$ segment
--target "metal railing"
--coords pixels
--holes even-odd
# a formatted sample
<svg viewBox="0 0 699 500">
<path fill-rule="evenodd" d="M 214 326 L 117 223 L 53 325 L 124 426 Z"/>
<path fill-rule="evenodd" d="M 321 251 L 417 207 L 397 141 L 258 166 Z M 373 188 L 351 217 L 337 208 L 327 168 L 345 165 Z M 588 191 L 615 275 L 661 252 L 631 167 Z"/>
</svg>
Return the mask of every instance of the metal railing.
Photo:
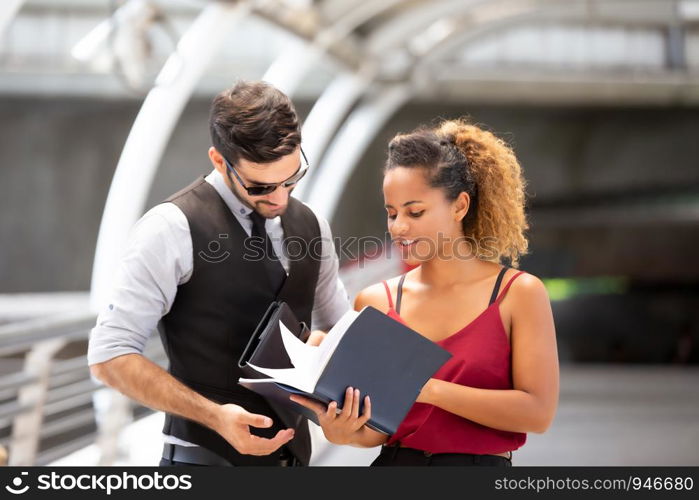
<svg viewBox="0 0 699 500">
<path fill-rule="evenodd" d="M 96 316 L 92 313 L 81 311 L 0 326 L 0 431 L 0 444 L 8 450 L 10 465 L 45 465 L 95 442 L 100 450 L 100 464 L 111 464 L 116 457 L 118 437 L 121 430 L 133 420 L 134 411 L 144 409 L 116 391 L 106 388 L 92 377 L 87 364 L 86 349 L 90 330 L 95 326 Z M 166 358 L 161 343 L 151 342 L 144 354 L 156 363 L 162 364 Z M 96 391 L 100 391 L 101 397 L 95 399 Z M 96 405 L 96 399 L 104 403 Z"/>
<path fill-rule="evenodd" d="M 121 431 L 135 419 L 152 411 L 96 381 L 90 374 L 86 357 L 89 335 L 96 322 L 96 316 L 90 312 L 79 310 L 70 312 L 7 324 L 0 326 L 0 444 L 9 450 L 9 465 L 46 465 L 89 445 L 96 444 L 99 449 L 99 465 L 114 464 L 118 454 L 118 442 Z M 341 277 L 351 297 L 368 284 L 399 272 L 396 262 L 385 258 L 377 258 L 341 269 Z M 147 358 L 162 366 L 166 365 L 166 356 L 158 335 L 152 335 L 144 353 Z M 332 450 L 327 446 L 317 446 L 316 455 L 321 462 Z"/>
</svg>

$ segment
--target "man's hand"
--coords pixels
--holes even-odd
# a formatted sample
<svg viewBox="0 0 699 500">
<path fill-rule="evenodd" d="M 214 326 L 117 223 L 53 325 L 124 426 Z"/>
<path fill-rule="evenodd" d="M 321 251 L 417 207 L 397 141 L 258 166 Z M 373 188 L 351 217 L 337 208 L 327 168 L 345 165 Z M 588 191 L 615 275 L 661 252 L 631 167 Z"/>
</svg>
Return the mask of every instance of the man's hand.
<svg viewBox="0 0 699 500">
<path fill-rule="evenodd" d="M 269 417 L 250 413 L 240 406 L 232 404 L 221 405 L 202 396 L 188 387 L 151 361 L 139 354 L 127 354 L 90 367 L 92 374 L 111 387 L 151 408 L 187 418 L 214 430 L 224 438 L 240 453 L 259 456 L 271 454 L 294 437 L 293 429 L 280 430 L 271 440 L 250 434 L 250 427 L 267 428 L 273 424 Z"/>
<path fill-rule="evenodd" d="M 294 429 L 289 429 L 280 430 L 271 440 L 250 434 L 250 426 L 261 428 L 269 428 L 272 424 L 272 419 L 263 415 L 254 414 L 235 404 L 226 404 L 220 406 L 218 421 L 214 429 L 223 437 L 241 454 L 260 456 L 269 455 L 291 440 L 294 436 Z"/>
<path fill-rule="evenodd" d="M 310 334 L 306 342 L 307 345 L 316 346 L 320 345 L 324 339 L 327 334 L 326 332 L 319 330 L 313 330 Z"/>
</svg>

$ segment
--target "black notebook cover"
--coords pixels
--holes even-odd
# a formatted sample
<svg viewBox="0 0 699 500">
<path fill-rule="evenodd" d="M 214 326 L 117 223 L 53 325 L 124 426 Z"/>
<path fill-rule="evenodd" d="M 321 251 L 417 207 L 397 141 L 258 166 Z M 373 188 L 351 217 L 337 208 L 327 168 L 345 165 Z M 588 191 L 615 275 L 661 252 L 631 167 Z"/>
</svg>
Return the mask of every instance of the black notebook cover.
<svg viewBox="0 0 699 500">
<path fill-rule="evenodd" d="M 425 382 L 452 356 L 448 351 L 401 323 L 370 306 L 363 309 L 348 328 L 316 383 L 314 394 L 306 396 L 328 404 L 331 400 L 343 404 L 345 389 L 350 386 L 361 390 L 363 410 L 363 397 L 368 394 L 372 403 L 372 417 L 368 423 L 370 427 L 388 434 L 393 434 L 412 406 Z M 277 321 L 274 329 L 273 316 L 269 315 L 266 325 L 260 331 L 268 330 L 274 341 L 263 335 L 256 349 L 258 358 L 269 362 L 250 362 L 263 368 L 284 368 L 291 367 L 289 358 L 286 354 Z M 295 409 L 317 424 L 317 418 L 308 410 L 287 399 L 290 393 L 306 394 L 291 387 L 271 381 L 267 383 L 242 383 L 243 386 L 264 396 L 268 401 Z M 251 378 L 266 378 L 256 372 Z M 274 351 L 268 354 L 260 352 L 266 348 Z M 249 366 L 246 372 L 255 372 Z"/>
<path fill-rule="evenodd" d="M 363 309 L 344 335 L 315 387 L 314 393 L 321 399 L 342 402 L 346 388 L 350 386 L 361 391 L 362 402 L 360 413 L 363 409 L 363 396 L 370 395 L 372 408 L 372 417 L 369 423 L 371 427 L 388 434 L 393 434 L 412 406 L 425 383 L 452 355 L 440 346 L 406 326 L 369 306 Z"/>
</svg>

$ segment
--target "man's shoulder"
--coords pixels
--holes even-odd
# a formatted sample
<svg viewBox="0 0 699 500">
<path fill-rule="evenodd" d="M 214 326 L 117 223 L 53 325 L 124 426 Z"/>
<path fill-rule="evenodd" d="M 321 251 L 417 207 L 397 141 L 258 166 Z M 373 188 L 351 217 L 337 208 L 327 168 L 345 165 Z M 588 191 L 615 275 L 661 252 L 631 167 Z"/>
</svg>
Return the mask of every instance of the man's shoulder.
<svg viewBox="0 0 699 500">
<path fill-rule="evenodd" d="M 141 221 L 149 219 L 159 219 L 167 221 L 178 220 L 184 215 L 181 209 L 175 204 L 169 201 L 164 201 L 154 206 L 144 213 L 140 220 Z"/>
<path fill-rule="evenodd" d="M 174 193 L 166 198 L 163 202 L 164 203 L 170 202 L 171 203 L 175 202 L 181 198 L 197 188 L 203 184 L 209 185 L 211 184 L 205 180 L 207 179 L 203 176 L 200 176 L 194 181 L 188 185 Z"/>
<path fill-rule="evenodd" d="M 136 223 L 132 231 L 132 235 L 140 235 L 142 239 L 150 239 L 170 235 L 175 236 L 189 234 L 189 224 L 185 215 L 179 207 L 173 203 L 169 202 L 162 202 L 148 210 Z"/>
</svg>

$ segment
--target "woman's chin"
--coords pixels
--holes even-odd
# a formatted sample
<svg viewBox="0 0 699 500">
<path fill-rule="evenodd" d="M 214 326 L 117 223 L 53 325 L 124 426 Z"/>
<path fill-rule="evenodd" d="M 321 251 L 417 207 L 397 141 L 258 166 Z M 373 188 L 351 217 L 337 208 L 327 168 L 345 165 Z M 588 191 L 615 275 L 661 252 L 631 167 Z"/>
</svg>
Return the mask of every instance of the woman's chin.
<svg viewBox="0 0 699 500">
<path fill-rule="evenodd" d="M 405 265 L 413 267 L 421 264 L 427 259 L 421 258 L 419 245 L 421 243 L 412 243 L 414 244 L 406 246 L 401 244 L 395 244 L 396 249 L 401 260 Z"/>
<path fill-rule="evenodd" d="M 401 255 L 401 260 L 404 265 L 411 267 L 415 267 L 421 265 L 423 262 L 423 260 L 416 257 L 408 254 L 409 255 Z"/>
</svg>

